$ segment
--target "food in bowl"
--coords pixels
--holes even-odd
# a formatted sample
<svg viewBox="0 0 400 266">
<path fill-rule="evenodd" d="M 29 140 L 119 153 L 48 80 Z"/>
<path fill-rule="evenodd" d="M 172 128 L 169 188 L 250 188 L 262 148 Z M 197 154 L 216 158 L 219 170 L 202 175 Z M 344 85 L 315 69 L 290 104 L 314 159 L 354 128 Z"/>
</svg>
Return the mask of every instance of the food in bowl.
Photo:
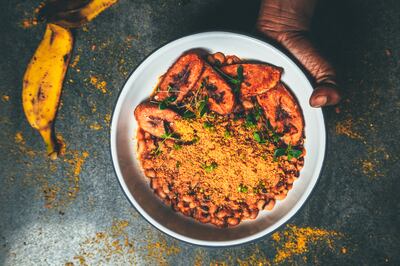
<svg viewBox="0 0 400 266">
<path fill-rule="evenodd" d="M 138 158 L 145 174 L 150 180 L 150 186 L 165 204 L 169 205 L 176 211 L 204 223 L 210 223 L 219 227 L 236 226 L 243 220 L 256 218 L 260 210 L 273 210 L 276 200 L 283 200 L 297 178 L 304 163 L 304 121 L 301 109 L 296 99 L 280 79 L 284 69 L 266 63 L 245 61 L 234 55 L 226 56 L 220 52 L 208 55 L 193 51 L 188 51 L 179 57 L 161 78 L 153 93 L 148 99 L 137 106 L 134 112 L 138 125 L 137 139 L 138 143 Z"/>
</svg>

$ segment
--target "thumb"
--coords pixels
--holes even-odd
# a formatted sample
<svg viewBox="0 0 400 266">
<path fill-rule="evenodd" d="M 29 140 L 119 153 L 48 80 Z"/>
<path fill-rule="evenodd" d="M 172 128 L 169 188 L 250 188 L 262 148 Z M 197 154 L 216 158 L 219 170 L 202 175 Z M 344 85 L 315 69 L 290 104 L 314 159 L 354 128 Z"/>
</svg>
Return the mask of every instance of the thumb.
<svg viewBox="0 0 400 266">
<path fill-rule="evenodd" d="M 319 107 L 337 104 L 340 100 L 340 95 L 337 89 L 336 76 L 334 69 L 325 58 L 321 56 L 319 52 L 312 43 L 308 37 L 306 31 L 293 31 L 291 32 L 284 32 L 276 36 L 277 41 L 282 44 L 285 48 L 289 50 L 292 54 L 303 66 L 311 75 L 314 79 L 315 83 L 315 90 L 310 99 L 310 105 L 314 107 Z"/>
</svg>

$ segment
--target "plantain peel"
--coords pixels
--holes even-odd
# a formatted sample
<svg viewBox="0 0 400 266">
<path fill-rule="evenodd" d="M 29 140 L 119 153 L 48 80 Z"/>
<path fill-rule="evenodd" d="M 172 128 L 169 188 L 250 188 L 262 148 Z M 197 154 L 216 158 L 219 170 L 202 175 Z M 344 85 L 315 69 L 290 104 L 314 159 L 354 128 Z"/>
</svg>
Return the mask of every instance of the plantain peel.
<svg viewBox="0 0 400 266">
<path fill-rule="evenodd" d="M 40 12 L 40 16 L 47 19 L 47 21 L 60 25 L 67 28 L 77 28 L 91 21 L 96 17 L 102 12 L 117 2 L 119 0 L 91 0 L 79 1 L 73 0 L 66 4 L 65 5 L 65 0 L 54 0 L 49 2 L 49 5 L 45 6 Z"/>
<path fill-rule="evenodd" d="M 25 114 L 31 126 L 39 131 L 46 145 L 48 155 L 53 159 L 57 158 L 58 148 L 58 144 L 54 132 L 54 127 L 53 123 L 56 116 L 64 78 L 70 58 L 73 45 L 73 37 L 71 31 L 55 24 L 47 24 L 44 36 L 28 66 L 23 79 L 22 101 Z"/>
</svg>

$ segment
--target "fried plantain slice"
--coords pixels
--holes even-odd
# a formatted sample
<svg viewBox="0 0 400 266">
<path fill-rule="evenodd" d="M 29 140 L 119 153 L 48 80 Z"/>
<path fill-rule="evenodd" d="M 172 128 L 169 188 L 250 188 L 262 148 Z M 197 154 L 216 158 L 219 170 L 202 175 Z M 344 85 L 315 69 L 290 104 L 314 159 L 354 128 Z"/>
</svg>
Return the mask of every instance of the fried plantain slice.
<svg viewBox="0 0 400 266">
<path fill-rule="evenodd" d="M 265 93 L 257 96 L 257 100 L 259 104 L 263 109 L 272 127 L 274 127 L 277 133 L 283 134 L 282 140 L 287 144 L 290 144 L 294 146 L 301 144 L 300 141 L 303 135 L 304 125 L 303 117 L 297 101 L 285 86 L 283 83 L 279 83 L 277 86 L 269 90 Z"/>
<path fill-rule="evenodd" d="M 185 96 L 194 86 L 198 80 L 202 73 L 204 68 L 204 62 L 197 53 L 189 52 L 179 57 L 175 63 L 171 66 L 160 82 L 153 98 L 157 101 L 162 101 L 171 96 L 176 96 L 176 102 L 180 102 Z"/>
<path fill-rule="evenodd" d="M 232 112 L 235 102 L 234 95 L 230 87 L 226 81 L 210 66 L 206 64 L 204 71 L 195 86 L 195 88 L 202 86 L 204 86 L 208 96 L 208 102 L 210 110 L 222 115 L 228 114 Z"/>
<path fill-rule="evenodd" d="M 159 109 L 157 105 L 146 102 L 147 103 L 142 103 L 137 106 L 134 112 L 134 114 L 140 128 L 154 136 L 159 137 L 167 133 L 165 127 L 166 129 L 166 122 L 168 127 L 174 130 L 174 121 L 181 117 L 175 112 L 169 109 L 162 109 L 164 110 Z"/>
<path fill-rule="evenodd" d="M 276 86 L 280 80 L 282 72 L 283 72 L 282 68 L 266 64 L 256 63 L 246 63 L 242 64 L 233 64 L 222 67 L 221 70 L 226 74 L 232 77 L 237 78 L 238 67 L 241 65 L 243 68 L 243 76 L 244 80 L 241 84 L 240 90 L 241 94 L 245 97 L 255 96 L 266 92 L 270 89 Z"/>
</svg>

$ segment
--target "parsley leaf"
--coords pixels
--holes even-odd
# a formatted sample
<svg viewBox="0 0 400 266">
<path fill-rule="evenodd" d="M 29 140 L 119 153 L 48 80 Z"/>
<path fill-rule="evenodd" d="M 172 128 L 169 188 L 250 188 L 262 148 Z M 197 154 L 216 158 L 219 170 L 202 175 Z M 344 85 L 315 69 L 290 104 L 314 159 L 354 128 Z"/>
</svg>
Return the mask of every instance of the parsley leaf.
<svg viewBox="0 0 400 266">
<path fill-rule="evenodd" d="M 244 78 L 243 73 L 243 66 L 241 65 L 239 65 L 237 69 L 237 79 L 241 82 L 243 82 Z"/>
<path fill-rule="evenodd" d="M 248 187 L 241 184 L 240 184 L 238 188 L 238 192 L 245 193 L 249 192 L 248 191 Z"/>
<path fill-rule="evenodd" d="M 260 144 L 266 143 L 266 141 L 262 136 L 260 132 L 256 131 L 253 133 L 253 136 L 257 143 L 258 142 Z"/>
<path fill-rule="evenodd" d="M 210 173 L 215 170 L 218 166 L 218 164 L 214 162 L 213 161 L 210 165 L 206 165 L 206 164 L 203 165 L 203 169 L 208 173 Z"/>
<path fill-rule="evenodd" d="M 227 128 L 224 133 L 224 138 L 226 139 L 231 137 L 231 133 Z"/>
<path fill-rule="evenodd" d="M 188 119 L 192 119 L 196 117 L 195 113 L 192 112 L 188 110 L 186 110 L 185 112 L 184 110 L 183 116 L 182 114 L 183 118 Z"/>
<path fill-rule="evenodd" d="M 173 147 L 174 150 L 178 150 L 182 149 L 182 145 L 180 145 L 175 143 L 174 142 Z"/>
<path fill-rule="evenodd" d="M 175 100 L 176 102 L 177 97 L 175 96 L 170 96 L 168 97 L 164 100 L 160 102 L 159 103 L 159 109 L 162 110 L 166 109 L 170 103 L 174 102 Z"/>
<path fill-rule="evenodd" d="M 275 158 L 285 155 L 286 151 L 287 150 L 283 148 L 279 148 L 274 151 L 274 156 Z"/>
<path fill-rule="evenodd" d="M 207 121 L 203 123 L 203 127 L 207 129 L 213 128 L 214 126 L 211 122 Z"/>
</svg>

